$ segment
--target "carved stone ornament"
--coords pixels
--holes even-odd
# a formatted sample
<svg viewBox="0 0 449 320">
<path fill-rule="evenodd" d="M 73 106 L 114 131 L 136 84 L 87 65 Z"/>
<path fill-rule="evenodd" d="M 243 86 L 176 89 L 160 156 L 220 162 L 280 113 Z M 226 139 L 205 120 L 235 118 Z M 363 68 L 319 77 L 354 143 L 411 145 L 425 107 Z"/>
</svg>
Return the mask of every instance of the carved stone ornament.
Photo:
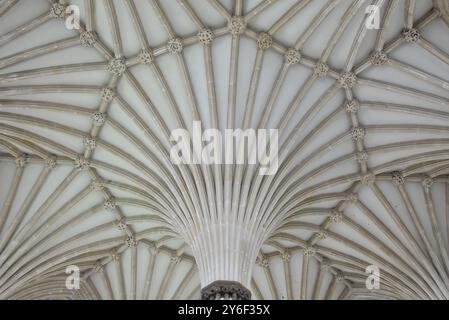
<svg viewBox="0 0 449 320">
<path fill-rule="evenodd" d="M 251 296 L 251 292 L 246 288 L 238 282 L 232 281 L 224 281 L 220 280 L 212 283 L 205 287 L 201 291 L 201 299 L 204 300 L 250 300 Z"/>
<path fill-rule="evenodd" d="M 199 31 L 197 35 L 200 43 L 204 45 L 208 45 L 211 44 L 214 39 L 214 34 L 212 30 L 208 29 L 203 29 Z"/>
</svg>

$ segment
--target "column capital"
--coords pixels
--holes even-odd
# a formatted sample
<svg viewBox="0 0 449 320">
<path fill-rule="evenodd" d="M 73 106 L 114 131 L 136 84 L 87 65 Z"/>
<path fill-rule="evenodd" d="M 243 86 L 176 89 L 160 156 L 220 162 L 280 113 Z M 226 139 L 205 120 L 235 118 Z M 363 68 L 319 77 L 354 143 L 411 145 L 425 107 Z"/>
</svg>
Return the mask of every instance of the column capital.
<svg viewBox="0 0 449 320">
<path fill-rule="evenodd" d="M 238 282 L 234 281 L 229 281 L 219 280 L 213 282 L 205 287 L 201 291 L 201 299 L 204 300 L 250 300 L 251 296 L 251 291 Z"/>
</svg>

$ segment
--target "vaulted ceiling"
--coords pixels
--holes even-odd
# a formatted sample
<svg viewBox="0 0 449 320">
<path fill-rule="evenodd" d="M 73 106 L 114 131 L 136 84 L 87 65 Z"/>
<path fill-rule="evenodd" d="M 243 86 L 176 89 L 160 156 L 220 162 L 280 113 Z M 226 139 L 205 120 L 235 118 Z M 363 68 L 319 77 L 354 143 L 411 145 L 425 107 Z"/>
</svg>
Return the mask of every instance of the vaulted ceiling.
<svg viewBox="0 0 449 320">
<path fill-rule="evenodd" d="M 216 280 L 235 280 L 252 290 L 253 299 L 449 299 L 449 1 L 445 0 L 340 0 L 108 0 L 94 1 L 0 0 L 0 299 L 199 299 L 201 288 Z M 192 121 L 201 121 L 203 128 L 279 129 L 279 168 L 274 175 L 257 175 L 259 164 L 176 165 L 170 161 L 170 133 L 179 127 L 192 131 Z M 66 288 L 67 266 L 78 266 L 82 283 L 79 291 Z M 70 4 L 80 8 L 80 29 L 67 28 L 65 9 Z M 366 287 L 367 265 L 380 269 L 380 288 L 371 290 Z M 379 28 L 371 28 L 366 9 L 371 5 L 379 7 Z"/>
</svg>

